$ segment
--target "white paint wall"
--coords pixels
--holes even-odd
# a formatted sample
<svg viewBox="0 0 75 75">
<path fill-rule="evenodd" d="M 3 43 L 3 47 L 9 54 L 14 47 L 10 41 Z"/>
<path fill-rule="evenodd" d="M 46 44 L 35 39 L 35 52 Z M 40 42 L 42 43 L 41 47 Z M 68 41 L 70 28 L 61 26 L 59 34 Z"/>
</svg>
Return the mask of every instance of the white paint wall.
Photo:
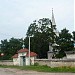
<svg viewBox="0 0 75 75">
<path fill-rule="evenodd" d="M 18 53 L 18 58 L 19 66 L 21 66 L 21 56 L 26 56 L 26 53 L 28 52 L 23 52 L 25 53 Z"/>
<path fill-rule="evenodd" d="M 27 52 L 23 53 L 18 53 L 18 58 L 13 58 L 13 64 L 16 65 L 23 66 L 23 61 L 22 56 L 26 56 L 26 54 Z M 30 57 L 30 64 L 33 65 L 34 65 L 34 59 L 37 57 Z M 29 57 L 25 57 L 25 64 L 28 65 L 29 65 Z"/>
<path fill-rule="evenodd" d="M 52 59 L 53 55 L 54 54 L 49 52 L 47 53 L 48 55 L 48 59 Z"/>
<path fill-rule="evenodd" d="M 26 65 L 29 65 L 29 59 L 30 58 L 26 57 Z"/>
<path fill-rule="evenodd" d="M 75 59 L 75 54 L 68 54 L 66 55 L 67 59 Z"/>
<path fill-rule="evenodd" d="M 62 58 L 62 61 L 59 59 L 54 60 L 56 59 L 47 60 L 49 59 L 35 59 L 35 63 L 39 63 L 39 65 L 47 65 L 51 67 L 60 67 L 64 66 L 73 67 L 75 66 L 75 60 L 73 59 L 74 60 L 67 59 L 63 60 Z M 12 61 L 11 59 L 11 61 L 7 60 L 2 60 L 1 62 L 0 60 L 0 64 L 3 65 L 14 65 Z"/>
<path fill-rule="evenodd" d="M 36 57 L 30 57 L 30 64 L 33 65 L 34 65 L 34 58 Z M 29 57 L 26 57 L 26 65 L 29 65 Z"/>
<path fill-rule="evenodd" d="M 27 52 L 23 52 L 25 53 L 18 53 L 18 57 L 22 56 L 26 56 Z"/>
<path fill-rule="evenodd" d="M 19 59 L 17 58 L 13 58 L 13 64 L 15 65 L 19 65 L 19 61 L 18 63 Z"/>
<path fill-rule="evenodd" d="M 34 61 L 35 57 L 31 57 L 31 65 L 34 65 Z"/>
<path fill-rule="evenodd" d="M 52 60 L 46 59 L 35 59 L 35 63 L 38 63 L 40 65 L 46 65 L 52 67 L 60 67 L 64 66 L 73 67 L 75 66 L 75 60 L 73 59 L 50 59 Z"/>
</svg>

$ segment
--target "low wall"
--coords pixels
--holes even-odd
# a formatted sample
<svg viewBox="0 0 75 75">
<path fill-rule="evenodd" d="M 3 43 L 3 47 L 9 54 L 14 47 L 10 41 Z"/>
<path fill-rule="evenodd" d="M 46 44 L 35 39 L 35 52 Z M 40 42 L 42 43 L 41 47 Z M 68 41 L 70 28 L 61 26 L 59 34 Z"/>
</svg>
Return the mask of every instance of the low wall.
<svg viewBox="0 0 75 75">
<path fill-rule="evenodd" d="M 39 63 L 39 65 L 46 65 L 51 67 L 55 67 L 68 66 L 75 67 L 75 59 L 50 59 L 52 60 L 46 59 L 35 59 L 34 61 L 35 63 Z M 2 60 L 1 62 L 0 60 L 0 65 L 13 65 L 13 61 L 11 60 Z"/>
<path fill-rule="evenodd" d="M 46 65 L 51 67 L 55 67 L 68 66 L 74 67 L 75 65 L 75 59 L 50 59 L 52 60 L 46 59 L 35 59 L 35 63 L 38 63 L 40 65 Z"/>
<path fill-rule="evenodd" d="M 0 65 L 13 65 L 13 61 L 11 60 L 0 60 Z"/>
</svg>

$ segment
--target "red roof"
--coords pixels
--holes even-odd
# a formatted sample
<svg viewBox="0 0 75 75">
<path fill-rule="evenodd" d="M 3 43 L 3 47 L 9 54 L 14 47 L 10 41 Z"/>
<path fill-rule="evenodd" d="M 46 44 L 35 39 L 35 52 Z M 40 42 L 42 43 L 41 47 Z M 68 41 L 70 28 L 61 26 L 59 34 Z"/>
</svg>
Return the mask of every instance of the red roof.
<svg viewBox="0 0 75 75">
<path fill-rule="evenodd" d="M 29 55 L 28 50 L 29 52 L 29 50 L 25 48 L 26 49 L 21 49 L 17 52 L 20 53 L 27 52 L 26 56 L 28 57 Z M 34 52 L 30 52 L 30 57 L 36 56 L 38 55 Z M 18 54 L 14 54 L 16 55 L 12 56 L 12 58 L 18 58 Z"/>
<path fill-rule="evenodd" d="M 14 54 L 16 55 L 12 56 L 12 58 L 18 58 L 18 54 Z"/>
<path fill-rule="evenodd" d="M 28 49 L 26 48 L 25 49 L 21 49 L 17 52 L 19 53 L 26 52 L 28 52 Z"/>
<path fill-rule="evenodd" d="M 30 57 L 36 56 L 38 55 L 34 52 L 30 52 Z M 29 54 L 28 52 L 26 56 L 27 56 L 28 58 Z"/>
</svg>

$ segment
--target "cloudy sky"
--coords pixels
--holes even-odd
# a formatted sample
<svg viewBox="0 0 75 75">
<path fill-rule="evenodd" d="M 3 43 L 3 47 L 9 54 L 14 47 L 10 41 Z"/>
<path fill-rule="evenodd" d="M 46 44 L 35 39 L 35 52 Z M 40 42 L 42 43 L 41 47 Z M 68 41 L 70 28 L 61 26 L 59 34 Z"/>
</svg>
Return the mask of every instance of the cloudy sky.
<svg viewBox="0 0 75 75">
<path fill-rule="evenodd" d="M 70 30 L 71 33 L 74 29 L 74 0 L 0 0 L 0 40 L 7 39 L 12 38 L 10 37 L 21 38 L 25 36 L 29 25 L 35 20 L 42 18 L 50 18 L 51 20 L 52 7 L 54 11 L 54 15 L 57 26 L 57 29 L 60 30 L 66 27 L 66 28 Z"/>
</svg>

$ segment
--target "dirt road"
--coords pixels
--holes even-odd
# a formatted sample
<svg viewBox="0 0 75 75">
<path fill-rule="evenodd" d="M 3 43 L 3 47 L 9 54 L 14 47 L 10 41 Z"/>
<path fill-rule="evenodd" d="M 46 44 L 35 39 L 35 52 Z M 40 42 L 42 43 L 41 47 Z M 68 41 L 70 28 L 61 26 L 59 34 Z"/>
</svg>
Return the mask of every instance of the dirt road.
<svg viewBox="0 0 75 75">
<path fill-rule="evenodd" d="M 0 68 L 0 75 L 75 75 L 75 73 L 47 73 L 41 72 L 31 71 L 27 71 L 15 69 L 5 68 Z"/>
</svg>

